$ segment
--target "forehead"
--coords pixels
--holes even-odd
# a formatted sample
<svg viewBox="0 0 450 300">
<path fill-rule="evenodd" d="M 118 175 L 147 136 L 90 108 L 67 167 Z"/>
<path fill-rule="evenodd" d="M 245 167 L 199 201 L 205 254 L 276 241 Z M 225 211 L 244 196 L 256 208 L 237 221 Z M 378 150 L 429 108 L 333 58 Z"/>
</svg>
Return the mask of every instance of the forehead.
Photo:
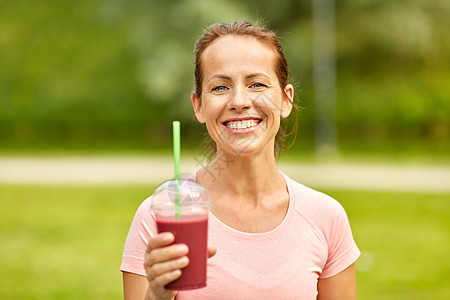
<svg viewBox="0 0 450 300">
<path fill-rule="evenodd" d="M 244 72 L 249 71 L 253 72 L 257 71 L 261 71 L 274 74 L 274 67 L 275 55 L 274 50 L 262 42 L 253 37 L 241 36 L 235 36 L 229 35 L 218 39 L 205 49 L 202 56 L 202 63 L 204 74 L 217 71 L 218 72 Z"/>
</svg>

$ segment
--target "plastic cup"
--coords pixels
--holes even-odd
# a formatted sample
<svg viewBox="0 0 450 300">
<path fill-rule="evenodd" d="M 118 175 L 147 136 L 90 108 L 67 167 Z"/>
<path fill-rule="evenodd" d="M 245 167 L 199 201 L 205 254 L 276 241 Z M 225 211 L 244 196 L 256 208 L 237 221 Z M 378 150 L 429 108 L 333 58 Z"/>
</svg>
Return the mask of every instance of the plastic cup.
<svg viewBox="0 0 450 300">
<path fill-rule="evenodd" d="M 174 244 L 186 244 L 189 249 L 188 257 L 189 259 L 189 265 L 181 270 L 183 274 L 179 278 L 165 286 L 166 289 L 175 290 L 187 290 L 200 288 L 206 286 L 207 257 L 208 218 L 210 203 L 207 192 L 203 187 L 194 181 L 186 180 L 169 180 L 160 185 L 156 190 L 152 199 L 151 209 L 156 219 L 157 229 L 159 233 L 166 232 L 171 232 L 175 237 Z"/>
</svg>

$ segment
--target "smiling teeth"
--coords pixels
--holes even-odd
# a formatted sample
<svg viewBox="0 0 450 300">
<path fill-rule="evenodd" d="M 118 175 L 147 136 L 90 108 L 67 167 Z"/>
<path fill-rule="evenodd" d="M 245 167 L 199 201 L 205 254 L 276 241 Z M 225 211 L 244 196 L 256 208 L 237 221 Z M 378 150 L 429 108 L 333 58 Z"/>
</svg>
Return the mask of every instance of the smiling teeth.
<svg viewBox="0 0 450 300">
<path fill-rule="evenodd" d="M 258 122 L 255 120 L 248 120 L 246 121 L 232 121 L 228 122 L 226 126 L 229 128 L 234 129 L 244 129 L 254 127 L 258 125 Z"/>
</svg>

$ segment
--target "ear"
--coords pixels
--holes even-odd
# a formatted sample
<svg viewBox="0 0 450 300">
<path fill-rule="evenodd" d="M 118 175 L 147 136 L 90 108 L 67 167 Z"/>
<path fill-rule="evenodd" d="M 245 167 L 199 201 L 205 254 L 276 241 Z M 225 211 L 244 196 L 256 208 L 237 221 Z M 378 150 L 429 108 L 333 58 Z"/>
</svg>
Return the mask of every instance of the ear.
<svg viewBox="0 0 450 300">
<path fill-rule="evenodd" d="M 293 106 L 294 90 L 293 86 L 290 84 L 288 84 L 284 89 L 285 97 L 283 97 L 281 110 L 281 114 L 280 114 L 282 118 L 287 118 L 290 114 L 292 110 Z"/>
<path fill-rule="evenodd" d="M 191 95 L 191 101 L 194 109 L 194 113 L 197 120 L 201 123 L 205 123 L 206 121 L 203 110 L 203 107 L 201 103 L 201 99 L 198 98 L 195 92 L 192 92 Z"/>
</svg>

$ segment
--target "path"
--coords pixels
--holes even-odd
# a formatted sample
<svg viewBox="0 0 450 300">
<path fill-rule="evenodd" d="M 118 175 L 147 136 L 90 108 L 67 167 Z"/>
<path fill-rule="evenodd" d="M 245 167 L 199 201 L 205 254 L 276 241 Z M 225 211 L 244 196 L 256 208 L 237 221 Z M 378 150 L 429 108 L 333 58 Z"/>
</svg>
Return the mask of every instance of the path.
<svg viewBox="0 0 450 300">
<path fill-rule="evenodd" d="M 20 157 L 0 157 L 0 183 L 9 184 L 98 185 L 110 185 L 127 184 L 131 185 L 154 184 L 159 183 L 173 176 L 173 166 L 171 157 Z M 292 178 L 306 185 L 316 188 L 345 189 L 382 190 L 420 192 L 450 192 L 450 166 L 357 164 L 325 163 L 289 163 L 285 162 L 279 164 L 279 169 Z M 193 158 L 183 158 L 181 168 L 182 173 L 188 173 L 197 169 L 201 165 Z"/>
</svg>

